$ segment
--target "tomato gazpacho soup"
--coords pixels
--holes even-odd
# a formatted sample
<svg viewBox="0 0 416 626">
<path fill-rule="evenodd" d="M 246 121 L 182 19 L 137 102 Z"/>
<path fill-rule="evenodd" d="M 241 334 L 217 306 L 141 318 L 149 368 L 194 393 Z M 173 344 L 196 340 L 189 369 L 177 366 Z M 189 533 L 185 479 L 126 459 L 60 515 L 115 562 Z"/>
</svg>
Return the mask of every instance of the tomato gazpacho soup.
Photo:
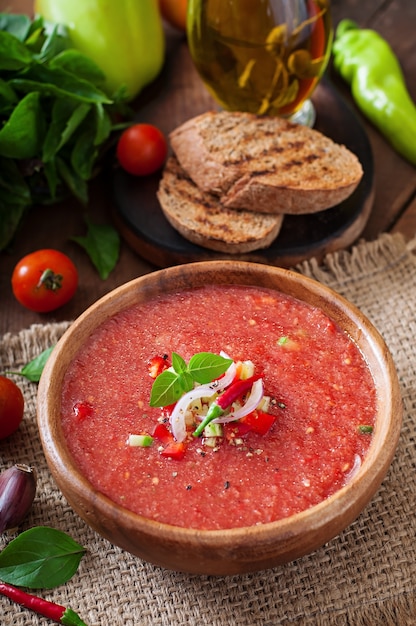
<svg viewBox="0 0 416 626">
<path fill-rule="evenodd" d="M 285 518 L 318 504 L 344 486 L 358 470 L 371 442 L 377 403 L 375 384 L 368 366 L 356 344 L 323 311 L 272 289 L 234 285 L 210 285 L 173 293 L 166 293 L 116 314 L 96 329 L 74 358 L 65 375 L 62 396 L 62 426 L 71 455 L 94 488 L 122 506 L 145 517 L 176 526 L 200 529 L 224 529 L 263 524 Z"/>
</svg>

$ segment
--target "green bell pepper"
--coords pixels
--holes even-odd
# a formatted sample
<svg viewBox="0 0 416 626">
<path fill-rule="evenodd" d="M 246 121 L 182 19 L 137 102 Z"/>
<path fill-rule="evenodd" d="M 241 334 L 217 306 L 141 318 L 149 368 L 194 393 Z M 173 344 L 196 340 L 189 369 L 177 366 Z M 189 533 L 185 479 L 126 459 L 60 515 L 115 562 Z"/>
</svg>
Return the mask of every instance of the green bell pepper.
<svg viewBox="0 0 416 626">
<path fill-rule="evenodd" d="M 388 43 L 374 30 L 359 28 L 352 20 L 342 20 L 338 25 L 333 46 L 333 59 L 335 68 L 351 87 L 352 94 L 358 106 L 374 125 L 381 131 L 397 152 L 416 165 L 416 107 L 407 89 L 403 73 L 396 56 Z"/>
<path fill-rule="evenodd" d="M 65 24 L 69 32 L 73 46 L 93 60 L 106 75 L 106 90 L 110 96 L 122 87 L 126 88 L 127 100 L 132 100 L 144 87 L 155 79 L 163 65 L 165 44 L 162 23 L 157 0 L 35 0 L 35 12 L 51 22 Z"/>
</svg>

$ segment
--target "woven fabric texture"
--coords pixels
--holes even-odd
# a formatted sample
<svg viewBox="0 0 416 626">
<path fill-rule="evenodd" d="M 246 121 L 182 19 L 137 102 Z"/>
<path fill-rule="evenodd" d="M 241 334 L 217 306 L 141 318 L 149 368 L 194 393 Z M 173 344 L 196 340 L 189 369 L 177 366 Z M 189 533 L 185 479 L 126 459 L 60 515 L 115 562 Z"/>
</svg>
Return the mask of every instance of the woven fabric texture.
<svg viewBox="0 0 416 626">
<path fill-rule="evenodd" d="M 51 478 L 42 450 L 36 423 L 36 385 L 15 377 L 24 392 L 26 403 L 25 417 L 19 431 L 0 444 L 0 470 L 18 462 L 34 465 L 38 472 L 38 492 L 31 511 L 19 531 L 38 525 L 47 525 L 64 531 L 88 549 L 77 572 L 67 584 L 51 591 L 39 591 L 38 595 L 70 607 L 90 626 L 229 626 L 274 626 L 290 624 L 323 626 L 335 624 L 339 626 L 406 626 L 416 624 L 416 472 L 416 259 L 412 251 L 416 242 L 406 244 L 401 236 L 383 235 L 376 242 L 360 242 L 352 251 L 329 255 L 322 264 L 307 261 L 295 269 L 326 284 L 357 305 L 383 335 L 395 361 L 402 390 L 404 409 L 404 421 L 397 453 L 381 488 L 356 521 L 337 537 L 314 553 L 281 567 L 254 574 L 226 577 L 208 577 L 171 572 L 151 565 L 115 547 L 92 531 L 71 509 Z M 8 334 L 0 339 L 0 371 L 17 370 L 58 340 L 69 323 L 35 325 L 14 335 Z M 50 622 L 13 604 L 5 598 L 0 598 L 0 623 L 4 626 L 46 625 Z M 5 534 L 0 539 L 0 550 L 16 535 Z"/>
</svg>

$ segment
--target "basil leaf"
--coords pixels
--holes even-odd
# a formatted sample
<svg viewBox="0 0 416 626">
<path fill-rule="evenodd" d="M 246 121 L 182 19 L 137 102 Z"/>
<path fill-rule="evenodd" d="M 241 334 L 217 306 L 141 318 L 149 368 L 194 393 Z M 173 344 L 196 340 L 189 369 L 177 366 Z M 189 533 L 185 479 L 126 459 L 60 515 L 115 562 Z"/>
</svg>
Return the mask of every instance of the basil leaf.
<svg viewBox="0 0 416 626">
<path fill-rule="evenodd" d="M 0 16 L 0 30 L 8 32 L 18 39 L 19 41 L 24 42 L 27 36 L 30 31 L 31 25 L 31 21 L 29 17 L 25 15 L 21 14 L 16 14 L 2 13 Z"/>
<path fill-rule="evenodd" d="M 75 197 L 79 199 L 82 204 L 87 204 L 88 200 L 88 190 L 86 182 L 80 177 L 77 174 L 63 158 L 57 157 L 56 160 L 56 170 L 62 178 Z"/>
<path fill-rule="evenodd" d="M 91 176 L 98 152 L 94 144 L 95 129 L 91 127 L 86 127 L 84 131 L 78 136 L 72 151 L 70 159 L 73 169 L 81 179 L 88 180 Z"/>
<path fill-rule="evenodd" d="M 65 583 L 73 576 L 77 569 L 81 559 L 86 550 L 70 537 L 61 531 L 44 526 L 38 526 L 21 533 L 4 548 L 0 554 L 0 580 L 10 584 L 36 589 L 42 588 L 50 589 Z"/>
<path fill-rule="evenodd" d="M 24 44 L 20 42 L 17 38 L 10 33 L 5 31 L 0 31 L 0 70 L 19 70 L 28 66 L 33 62 L 33 57 L 31 53 Z"/>
<path fill-rule="evenodd" d="M 94 145 L 101 145 L 110 135 L 112 129 L 113 129 L 111 120 L 103 105 L 99 103 L 94 107 L 96 119 L 96 132 L 94 141 Z"/>
<path fill-rule="evenodd" d="M 35 157 L 38 153 L 42 144 L 45 128 L 45 124 L 39 97 L 39 93 L 34 92 L 28 94 L 18 103 L 9 119 L 0 131 L 0 154 L 6 157 L 18 159 L 27 159 Z"/>
<path fill-rule="evenodd" d="M 120 238 L 118 233 L 111 225 L 95 224 L 86 218 L 88 228 L 86 237 L 77 236 L 70 238 L 85 249 L 101 278 L 105 280 L 114 268 L 118 260 L 120 247 Z"/>
<path fill-rule="evenodd" d="M 176 402 L 180 398 L 183 393 L 182 387 L 178 380 L 178 376 L 176 373 L 169 370 L 165 370 L 154 381 L 151 392 L 150 401 L 150 406 L 155 407 L 159 407 L 168 406 Z"/>
<path fill-rule="evenodd" d="M 185 371 L 178 375 L 178 382 L 181 387 L 183 393 L 190 391 L 194 388 L 194 380 L 191 375 L 188 371 Z"/>
<path fill-rule="evenodd" d="M 30 40 L 26 40 L 26 45 L 33 46 L 38 49 L 37 60 L 44 63 L 50 61 L 64 50 L 67 49 L 70 44 L 70 40 L 65 26 L 61 24 L 49 24 L 41 19 L 37 29 L 34 21 L 32 25 L 33 34 Z"/>
<path fill-rule="evenodd" d="M 80 103 L 57 98 L 53 106 L 51 123 L 48 129 L 43 146 L 42 161 L 47 162 L 69 141 L 71 137 L 90 111 L 91 105 L 87 103 Z"/>
<path fill-rule="evenodd" d="M 180 374 L 181 373 L 186 371 L 187 370 L 187 366 L 185 360 L 178 354 L 174 352 L 172 354 L 172 366 L 176 373 Z"/>
<path fill-rule="evenodd" d="M 12 86 L 21 91 L 28 92 L 37 91 L 45 95 L 71 98 L 92 103 L 100 102 L 110 104 L 112 101 L 101 91 L 86 80 L 71 74 L 59 68 L 53 68 L 37 63 L 29 68 L 22 78 L 12 79 L 10 82 Z"/>
<path fill-rule="evenodd" d="M 34 359 L 28 363 L 19 371 L 11 372 L 7 372 L 13 374 L 20 375 L 32 382 L 39 382 L 42 373 L 45 365 L 52 351 L 54 346 L 51 346 L 40 354 Z"/>
<path fill-rule="evenodd" d="M 50 67 L 55 68 L 60 68 L 77 76 L 79 76 L 98 86 L 99 85 L 105 83 L 105 76 L 101 69 L 89 58 L 80 52 L 73 49 L 65 50 L 51 60 Z"/>
<path fill-rule="evenodd" d="M 0 78 L 0 98 L 5 101 L 6 104 L 11 105 L 17 103 L 18 99 L 16 94 L 13 89 L 12 89 L 8 83 Z"/>
<path fill-rule="evenodd" d="M 212 353 L 202 352 L 195 355 L 191 358 L 188 366 L 189 372 L 195 381 L 202 384 L 207 384 L 225 373 L 228 368 L 231 364 L 233 360 Z"/>
<path fill-rule="evenodd" d="M 57 164 L 55 159 L 44 163 L 43 173 L 44 173 L 48 186 L 51 198 L 53 201 L 56 197 L 57 187 L 59 182 L 59 178 L 57 170 Z"/>
</svg>

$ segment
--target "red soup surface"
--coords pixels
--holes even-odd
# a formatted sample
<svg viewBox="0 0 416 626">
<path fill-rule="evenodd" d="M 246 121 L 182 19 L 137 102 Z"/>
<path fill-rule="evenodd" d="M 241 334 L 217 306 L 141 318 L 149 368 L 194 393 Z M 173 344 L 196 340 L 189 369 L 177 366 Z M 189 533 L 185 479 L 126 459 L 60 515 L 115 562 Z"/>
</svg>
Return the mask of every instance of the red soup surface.
<svg viewBox="0 0 416 626">
<path fill-rule="evenodd" d="M 361 353 L 350 337 L 320 310 L 285 295 L 264 288 L 235 286 L 209 286 L 162 296 L 119 313 L 96 330 L 74 359 L 65 376 L 62 400 L 62 425 L 70 451 L 81 470 L 95 488 L 117 503 L 145 517 L 177 526 L 204 529 L 223 529 L 271 522 L 304 510 L 322 501 L 346 484 L 368 450 L 376 409 L 376 391 L 370 371 Z M 224 350 L 234 361 L 250 359 L 262 374 L 266 393 L 273 399 L 272 408 L 277 419 L 267 434 L 237 433 L 232 424 L 224 426 L 225 436 L 216 447 L 205 446 L 201 438 L 191 437 L 182 460 L 163 457 L 157 441 L 148 447 L 133 447 L 126 443 L 130 434 L 151 433 L 167 410 L 148 406 L 153 380 L 149 374 L 149 363 L 153 357 L 178 353 L 187 361 L 198 352 L 218 352 Z"/>
</svg>

